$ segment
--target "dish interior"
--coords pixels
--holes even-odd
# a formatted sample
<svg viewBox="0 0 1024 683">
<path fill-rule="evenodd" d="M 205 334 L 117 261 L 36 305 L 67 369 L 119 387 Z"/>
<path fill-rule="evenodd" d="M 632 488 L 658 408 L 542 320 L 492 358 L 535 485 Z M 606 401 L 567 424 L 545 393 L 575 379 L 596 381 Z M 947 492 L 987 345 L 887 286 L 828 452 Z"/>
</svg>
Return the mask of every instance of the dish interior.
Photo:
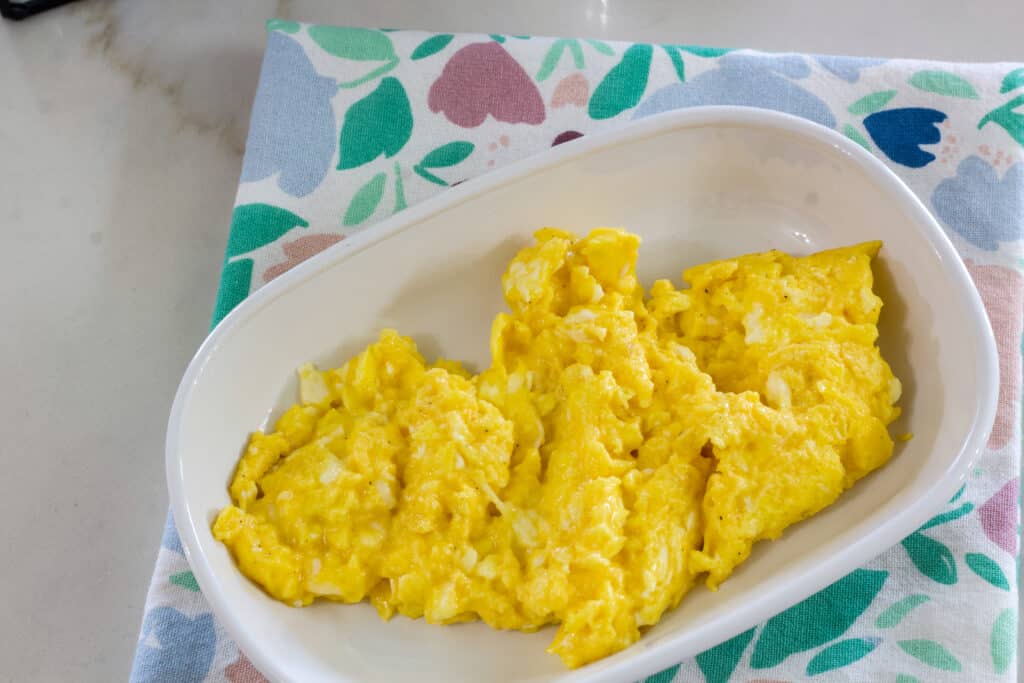
<svg viewBox="0 0 1024 683">
<path fill-rule="evenodd" d="M 601 147 L 476 195 L 450 206 L 365 248 L 345 242 L 285 277 L 253 307 L 243 307 L 226 333 L 216 338 L 182 405 L 178 432 L 179 476 L 189 519 L 177 521 L 184 534 L 193 533 L 210 570 L 203 589 L 219 593 L 239 621 L 232 625 L 260 645 L 256 663 L 275 661 L 281 675 L 309 680 L 412 681 L 501 681 L 574 680 L 597 674 L 628 678 L 623 662 L 674 640 L 647 663 L 660 669 L 749 627 L 759 611 L 770 616 L 838 577 L 824 574 L 837 554 L 856 552 L 861 563 L 886 549 L 868 536 L 898 517 L 950 469 L 975 416 L 982 379 L 976 375 L 977 333 L 968 328 L 970 299 L 948 275 L 941 255 L 903 201 L 840 149 L 824 141 L 772 126 L 743 126 L 726 122 L 678 127 L 637 140 Z M 270 599 L 238 572 L 226 550 L 213 539 L 208 528 L 217 511 L 229 502 L 226 487 L 249 430 L 265 425 L 296 398 L 295 367 L 307 360 L 334 367 L 368 344 L 385 325 L 413 337 L 429 361 L 440 354 L 468 362 L 475 371 L 487 365 L 489 323 L 502 304 L 500 277 L 504 266 L 540 226 L 559 226 L 582 234 L 599 225 L 620 226 L 643 236 L 638 273 L 644 286 L 663 276 L 679 282 L 682 269 L 708 260 L 775 248 L 798 255 L 875 238 L 886 242 L 875 268 L 876 290 L 885 302 L 880 325 L 882 351 L 904 386 L 902 418 L 891 426 L 891 434 L 915 433 L 911 442 L 898 443 L 894 459 L 812 519 L 790 529 L 779 542 L 763 542 L 717 593 L 697 588 L 633 647 L 575 672 L 566 671 L 556 657 L 543 652 L 553 633 L 549 629 L 533 634 L 494 631 L 480 623 L 441 627 L 399 617 L 383 624 L 370 606 L 326 603 L 295 610 Z"/>
</svg>

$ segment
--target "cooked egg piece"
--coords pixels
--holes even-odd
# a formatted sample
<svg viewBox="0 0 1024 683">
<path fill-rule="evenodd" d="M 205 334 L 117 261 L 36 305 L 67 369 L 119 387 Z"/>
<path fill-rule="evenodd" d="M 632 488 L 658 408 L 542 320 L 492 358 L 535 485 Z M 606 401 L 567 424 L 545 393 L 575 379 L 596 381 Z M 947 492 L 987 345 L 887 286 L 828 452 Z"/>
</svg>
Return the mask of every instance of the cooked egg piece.
<svg viewBox="0 0 1024 683">
<path fill-rule="evenodd" d="M 701 368 L 709 374 L 720 391 L 733 392 L 731 417 L 712 442 L 718 463 L 703 502 L 707 522 L 703 551 L 695 555 L 698 566 L 709 572 L 708 585 L 715 588 L 747 555 L 756 540 L 777 538 L 786 527 L 830 505 L 844 489 L 888 460 L 894 448 L 886 427 L 898 416 L 899 383 L 875 345 L 881 301 L 873 292 L 871 261 L 882 245 L 877 241 L 796 258 L 776 251 L 725 260 L 691 268 L 683 276 L 690 285 L 687 307 L 675 316 L 670 331 L 695 352 Z"/>
<path fill-rule="evenodd" d="M 336 370 L 299 367 L 300 402 L 286 411 L 268 433 L 253 433 L 229 487 L 231 501 L 212 526 L 243 572 L 276 599 L 299 607 L 320 598 L 343 602 L 370 601 L 385 620 L 397 614 L 441 624 L 479 619 L 496 628 L 532 631 L 552 623 L 558 626 L 549 650 L 573 668 L 628 647 L 702 579 L 714 589 L 748 556 L 756 540 L 777 538 L 785 528 L 832 503 L 844 489 L 891 457 L 893 446 L 886 427 L 897 415 L 901 387 L 875 346 L 880 299 L 873 293 L 870 264 L 880 245 L 872 242 L 798 259 L 775 251 L 709 263 L 685 271 L 686 289 L 658 280 L 646 298 L 635 271 L 640 238 L 621 230 L 599 227 L 584 238 L 548 227 L 512 260 L 501 281 L 509 311 L 497 314 L 490 331 L 491 366 L 474 377 L 453 360 L 427 364 L 412 341 L 391 330 Z"/>
</svg>

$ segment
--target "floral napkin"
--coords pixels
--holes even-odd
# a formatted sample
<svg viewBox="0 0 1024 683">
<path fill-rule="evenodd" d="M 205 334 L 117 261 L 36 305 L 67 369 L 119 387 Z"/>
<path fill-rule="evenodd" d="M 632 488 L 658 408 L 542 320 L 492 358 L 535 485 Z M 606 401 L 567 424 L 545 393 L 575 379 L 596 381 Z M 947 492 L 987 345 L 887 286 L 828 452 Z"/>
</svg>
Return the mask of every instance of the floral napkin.
<svg viewBox="0 0 1024 683">
<path fill-rule="evenodd" d="M 940 220 L 974 277 L 996 333 L 1002 375 L 998 418 L 986 450 L 957 494 L 917 532 L 840 581 L 745 633 L 649 678 L 648 682 L 688 681 L 761 683 L 804 680 L 926 682 L 1016 681 L 1021 362 L 1024 207 L 1024 65 L 964 64 L 765 53 L 670 44 L 612 43 L 598 40 L 501 35 L 438 34 L 308 25 L 276 20 L 268 23 L 269 34 L 224 263 L 216 321 L 254 290 L 301 261 L 376 222 L 453 185 L 548 148 L 666 110 L 706 105 L 745 105 L 787 112 L 835 129 L 878 156 L 900 175 Z M 131 680 L 252 683 L 265 680 L 220 627 L 196 584 L 169 518 L 148 597 Z"/>
</svg>

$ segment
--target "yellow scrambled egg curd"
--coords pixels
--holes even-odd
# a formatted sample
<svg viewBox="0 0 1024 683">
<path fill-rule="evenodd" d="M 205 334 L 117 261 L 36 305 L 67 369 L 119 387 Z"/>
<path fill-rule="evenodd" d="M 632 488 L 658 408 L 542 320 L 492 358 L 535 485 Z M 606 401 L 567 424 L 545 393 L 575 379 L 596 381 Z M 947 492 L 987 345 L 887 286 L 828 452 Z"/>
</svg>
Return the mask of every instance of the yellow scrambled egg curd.
<svg viewBox="0 0 1024 683">
<path fill-rule="evenodd" d="M 427 365 L 412 341 L 386 329 L 378 341 L 337 370 L 300 369 L 301 402 L 283 414 L 270 434 L 254 433 L 229 485 L 233 503 L 216 518 L 213 534 L 229 547 L 242 572 L 278 599 L 300 607 L 319 597 L 345 602 L 370 601 L 385 619 L 396 613 L 441 624 L 480 619 L 496 628 L 529 630 L 559 624 L 550 650 L 573 668 L 625 648 L 679 602 L 705 572 L 713 589 L 749 555 L 752 545 L 832 503 L 843 490 L 890 458 L 894 446 L 885 427 L 897 417 L 900 386 L 875 345 L 880 301 L 872 290 L 871 260 L 881 244 L 870 243 L 799 258 L 770 251 L 688 269 L 685 290 L 659 280 L 646 297 L 635 276 L 639 237 L 603 227 L 582 239 L 561 230 L 545 229 L 513 259 L 502 280 L 509 312 L 496 315 L 491 332 L 491 366 L 475 377 L 450 360 Z"/>
</svg>

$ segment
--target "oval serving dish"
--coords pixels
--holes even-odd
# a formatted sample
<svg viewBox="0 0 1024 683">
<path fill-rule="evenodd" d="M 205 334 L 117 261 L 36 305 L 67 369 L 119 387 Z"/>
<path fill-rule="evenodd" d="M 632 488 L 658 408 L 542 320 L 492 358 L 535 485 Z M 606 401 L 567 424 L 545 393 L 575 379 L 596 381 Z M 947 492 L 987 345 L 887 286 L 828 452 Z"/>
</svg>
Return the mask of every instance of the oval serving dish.
<svg viewBox="0 0 1024 683">
<path fill-rule="evenodd" d="M 838 133 L 788 115 L 736 107 L 709 107 L 653 116 L 606 135 L 587 137 L 480 177 L 393 216 L 285 273 L 244 301 L 207 337 L 182 378 L 170 416 L 166 445 L 167 473 L 174 518 L 199 585 L 225 628 L 259 669 L 275 681 L 387 681 L 605 682 L 637 680 L 722 642 L 803 599 L 873 558 L 911 533 L 953 494 L 986 441 L 995 413 L 999 374 L 994 339 L 979 296 L 953 246 L 920 201 L 884 164 Z M 684 267 L 719 258 L 775 248 L 797 255 L 872 239 L 885 240 L 876 268 L 876 290 L 884 300 L 879 345 L 904 386 L 903 416 L 890 427 L 893 434 L 913 432 L 888 465 L 861 481 L 830 507 L 771 542 L 763 542 L 716 594 L 698 587 L 634 646 L 572 672 L 544 651 L 553 633 L 499 632 L 479 623 L 440 627 L 398 617 L 384 624 L 369 605 L 318 604 L 299 610 L 277 603 L 242 575 L 209 528 L 218 510 L 229 503 L 227 485 L 249 432 L 264 425 L 297 397 L 293 370 L 307 360 L 334 367 L 372 341 L 383 326 L 414 337 L 424 355 L 462 359 L 475 369 L 486 367 L 490 320 L 503 307 L 500 278 L 504 266 L 540 226 L 556 226 L 583 233 L 598 225 L 621 226 L 643 237 L 638 270 L 643 285 L 665 276 L 677 282 Z"/>
</svg>

